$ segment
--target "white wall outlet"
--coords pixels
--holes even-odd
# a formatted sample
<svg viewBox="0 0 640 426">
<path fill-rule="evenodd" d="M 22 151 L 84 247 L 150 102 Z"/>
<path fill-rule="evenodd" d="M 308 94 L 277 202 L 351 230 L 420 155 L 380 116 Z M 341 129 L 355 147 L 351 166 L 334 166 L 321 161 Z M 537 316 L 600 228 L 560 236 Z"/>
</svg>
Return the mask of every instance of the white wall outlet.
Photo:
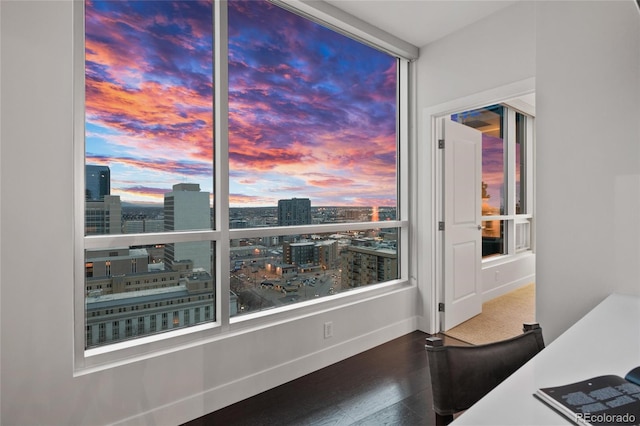
<svg viewBox="0 0 640 426">
<path fill-rule="evenodd" d="M 324 325 L 324 337 L 325 339 L 329 338 L 333 336 L 333 324 L 330 320 L 330 322 L 325 322 Z"/>
</svg>

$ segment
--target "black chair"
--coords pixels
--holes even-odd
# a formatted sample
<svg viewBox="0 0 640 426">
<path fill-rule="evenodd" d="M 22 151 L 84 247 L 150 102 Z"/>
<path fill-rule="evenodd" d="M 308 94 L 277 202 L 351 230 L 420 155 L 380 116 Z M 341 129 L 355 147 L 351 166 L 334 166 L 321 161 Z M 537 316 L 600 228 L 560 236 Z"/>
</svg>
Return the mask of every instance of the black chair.
<svg viewBox="0 0 640 426">
<path fill-rule="evenodd" d="M 545 347 L 540 326 L 536 324 L 524 324 L 522 335 L 498 342 L 473 346 L 444 346 L 441 337 L 428 337 L 426 346 L 433 393 L 433 404 L 436 415 L 436 424 L 447 424 L 453 420 L 453 415 L 470 407 Z"/>
</svg>

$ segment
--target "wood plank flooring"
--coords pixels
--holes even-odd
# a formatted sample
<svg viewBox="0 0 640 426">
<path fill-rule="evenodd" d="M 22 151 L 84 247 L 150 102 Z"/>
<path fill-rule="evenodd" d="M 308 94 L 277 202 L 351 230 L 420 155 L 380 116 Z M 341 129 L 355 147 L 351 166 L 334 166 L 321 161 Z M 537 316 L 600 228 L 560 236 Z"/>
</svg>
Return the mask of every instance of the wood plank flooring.
<svg viewBox="0 0 640 426">
<path fill-rule="evenodd" d="M 432 397 L 429 372 L 424 344 L 428 334 L 416 331 L 357 355 L 255 396 L 189 422 L 184 426 L 237 425 L 332 425 L 338 426 L 355 425 L 435 425 L 435 417 L 432 407 Z M 448 345 L 464 345 L 464 343 L 442 335 Z"/>
</svg>

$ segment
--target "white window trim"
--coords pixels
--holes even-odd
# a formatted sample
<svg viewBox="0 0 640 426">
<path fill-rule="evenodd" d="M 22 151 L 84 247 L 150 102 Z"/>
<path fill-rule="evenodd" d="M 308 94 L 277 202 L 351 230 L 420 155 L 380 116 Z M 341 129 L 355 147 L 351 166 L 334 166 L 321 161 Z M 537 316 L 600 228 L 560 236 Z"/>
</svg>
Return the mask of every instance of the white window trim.
<svg viewBox="0 0 640 426">
<path fill-rule="evenodd" d="M 214 130 L 214 189 L 218 195 L 214 196 L 215 228 L 220 230 L 221 234 L 215 242 L 214 260 L 215 264 L 215 284 L 216 307 L 215 312 L 216 322 L 220 324 L 226 329 L 229 325 L 230 309 L 229 305 L 230 301 L 228 267 L 224 266 L 223 259 L 227 262 L 230 257 L 229 236 L 229 194 L 228 115 L 229 111 L 228 104 L 228 9 L 226 1 L 215 1 L 213 10 L 214 16 L 214 102 L 215 107 Z M 226 241 L 226 244 L 219 244 L 218 241 Z"/>
<path fill-rule="evenodd" d="M 523 108 L 525 104 L 515 100 L 504 102 L 496 102 L 506 108 L 506 113 L 503 118 L 503 124 L 505 131 L 504 161 L 505 197 L 506 210 L 504 214 L 498 215 L 486 215 L 481 217 L 481 221 L 492 221 L 497 220 L 505 222 L 504 249 L 505 253 L 493 256 L 483 257 L 482 262 L 483 267 L 496 263 L 505 263 L 504 258 L 510 259 L 516 255 L 522 255 L 528 252 L 533 253 L 533 234 L 531 230 L 531 248 L 524 250 L 516 251 L 516 223 L 529 221 L 533 228 L 533 209 L 535 205 L 535 197 L 533 191 L 533 171 L 534 167 L 533 150 L 533 132 L 535 111 L 524 112 Z M 526 153 L 527 163 L 525 180 L 526 212 L 517 214 L 515 205 L 516 191 L 516 173 L 515 169 L 516 147 L 516 113 L 521 113 L 527 116 L 526 139 Z M 520 108 L 516 108 L 511 105 L 520 105 Z"/>
<path fill-rule="evenodd" d="M 214 46 L 215 122 L 215 181 L 216 201 L 215 216 L 216 230 L 184 231 L 176 233 L 130 234 L 84 236 L 85 132 L 85 67 L 84 0 L 77 0 L 73 2 L 74 26 L 74 149 L 74 256 L 75 260 L 73 293 L 74 301 L 74 375 L 79 376 L 231 337 L 238 334 L 357 303 L 390 294 L 409 285 L 409 155 L 409 87 L 410 67 L 408 59 L 399 59 L 398 74 L 397 160 L 398 180 L 397 208 L 398 220 L 392 221 L 233 230 L 229 230 L 228 179 L 228 100 L 227 1 L 214 1 Z M 85 250 L 113 247 L 117 239 L 117 246 L 141 245 L 161 242 L 170 243 L 193 241 L 210 241 L 215 244 L 216 286 L 216 321 L 169 331 L 85 350 L 84 343 L 85 336 Z M 247 235 L 252 237 L 294 234 L 304 232 L 332 232 L 344 230 L 365 230 L 378 227 L 398 227 L 398 271 L 400 279 L 359 288 L 327 297 L 266 311 L 246 314 L 230 321 L 229 298 L 230 279 L 225 265 L 230 257 L 229 240 Z M 379 35 L 368 35 L 365 29 L 340 21 L 345 15 L 341 13 L 332 20 L 331 27 L 341 29 L 344 34 L 355 34 L 358 41 L 364 40 L 386 52 L 394 45 L 394 40 L 388 40 L 381 47 Z M 417 55 L 417 48 L 403 42 L 396 56 Z M 316 21 L 326 22 L 332 11 L 326 9 Z"/>
<path fill-rule="evenodd" d="M 419 58 L 419 48 L 388 33 L 324 1 L 294 0 L 269 0 L 270 2 L 290 11 L 305 17 L 335 31 L 394 56 L 411 61 Z"/>
</svg>

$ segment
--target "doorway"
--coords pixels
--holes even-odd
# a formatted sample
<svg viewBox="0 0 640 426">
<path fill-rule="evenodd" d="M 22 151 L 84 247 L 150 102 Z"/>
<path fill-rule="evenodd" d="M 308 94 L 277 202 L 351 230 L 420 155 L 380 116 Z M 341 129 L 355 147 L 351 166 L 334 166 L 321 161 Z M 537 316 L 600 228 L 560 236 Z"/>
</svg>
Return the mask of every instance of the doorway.
<svg viewBox="0 0 640 426">
<path fill-rule="evenodd" d="M 440 332 L 446 332 L 475 317 L 481 315 L 485 304 L 535 281 L 534 222 L 533 154 L 535 102 L 533 94 L 511 100 L 471 109 L 462 109 L 438 118 L 439 155 L 442 172 L 439 196 L 442 208 L 440 225 L 441 235 L 441 295 L 438 307 L 440 312 Z M 472 217 L 462 207 L 476 209 L 475 221 L 464 222 L 469 237 L 461 243 L 458 238 L 460 213 L 466 218 Z M 472 161 L 469 148 L 473 131 L 480 145 L 480 155 Z M 492 303 L 504 307 L 504 321 L 510 321 L 508 305 Z M 471 129 L 466 136 L 459 136 L 463 128 Z M 472 238 L 473 230 L 479 238 Z"/>
</svg>

